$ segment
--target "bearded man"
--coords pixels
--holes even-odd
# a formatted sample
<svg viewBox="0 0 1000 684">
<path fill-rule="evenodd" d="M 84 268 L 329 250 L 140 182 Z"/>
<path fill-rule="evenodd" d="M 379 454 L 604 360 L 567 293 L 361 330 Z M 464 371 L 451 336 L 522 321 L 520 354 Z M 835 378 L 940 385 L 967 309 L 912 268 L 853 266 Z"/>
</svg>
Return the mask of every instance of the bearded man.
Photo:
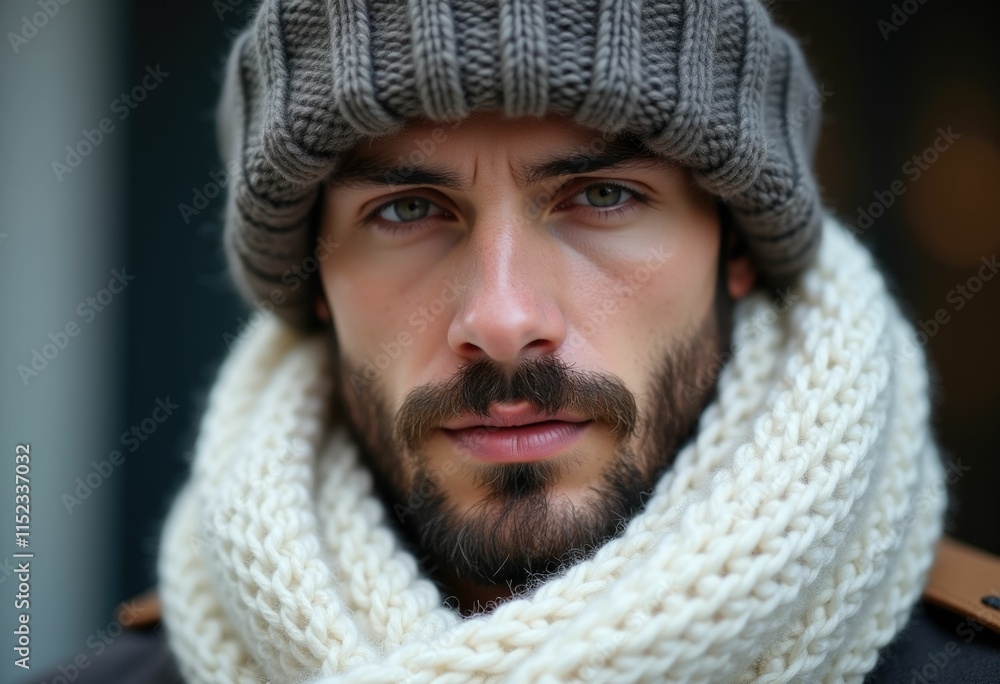
<svg viewBox="0 0 1000 684">
<path fill-rule="evenodd" d="M 863 681 L 912 614 L 927 581 L 945 516 L 945 471 L 930 428 L 926 360 L 867 251 L 823 208 L 810 167 L 822 98 L 795 42 L 756 1 L 686 2 L 542 1 L 265 2 L 230 54 L 219 115 L 223 156 L 239 168 L 229 188 L 224 239 L 237 284 L 258 311 L 220 372 L 203 421 L 190 480 L 176 501 L 162 537 L 159 587 L 171 652 L 186 682 L 696 682 Z"/>
</svg>

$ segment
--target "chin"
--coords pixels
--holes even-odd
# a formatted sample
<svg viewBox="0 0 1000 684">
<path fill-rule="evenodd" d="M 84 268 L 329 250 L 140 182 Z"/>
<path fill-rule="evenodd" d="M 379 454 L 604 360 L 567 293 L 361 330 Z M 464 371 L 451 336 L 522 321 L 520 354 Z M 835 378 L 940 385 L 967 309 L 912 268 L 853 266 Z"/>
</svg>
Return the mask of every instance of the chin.
<svg viewBox="0 0 1000 684">
<path fill-rule="evenodd" d="M 442 486 L 435 485 L 426 472 L 418 474 L 413 492 L 429 493 L 408 522 L 409 533 L 422 552 L 441 565 L 453 568 L 458 576 L 482 583 L 522 585 L 534 578 L 547 576 L 591 555 L 599 547 L 622 532 L 628 520 L 641 509 L 646 484 L 629 453 L 619 453 L 601 469 L 578 453 L 542 461 L 499 465 L 476 464 Z M 595 477 L 580 479 L 581 470 L 596 469 Z"/>
</svg>

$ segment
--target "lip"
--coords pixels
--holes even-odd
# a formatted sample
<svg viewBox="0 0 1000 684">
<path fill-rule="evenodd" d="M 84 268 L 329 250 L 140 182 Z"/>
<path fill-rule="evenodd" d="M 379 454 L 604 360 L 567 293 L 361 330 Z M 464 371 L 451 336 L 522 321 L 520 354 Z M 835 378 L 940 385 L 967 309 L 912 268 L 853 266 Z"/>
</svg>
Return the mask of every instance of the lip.
<svg viewBox="0 0 1000 684">
<path fill-rule="evenodd" d="M 442 425 L 442 430 L 458 449 L 475 459 L 495 463 L 531 462 L 556 456 L 577 441 L 592 421 L 572 413 L 562 412 L 551 415 L 538 412 L 525 405 L 513 406 L 492 406 L 488 417 L 469 414 L 462 415 Z"/>
<path fill-rule="evenodd" d="M 565 411 L 552 414 L 546 414 L 533 410 L 526 402 L 515 405 L 495 405 L 490 408 L 489 416 L 485 417 L 473 414 L 464 414 L 442 424 L 442 428 L 449 430 L 458 430 L 475 427 L 498 428 L 506 428 L 517 427 L 549 421 L 556 421 L 570 423 L 578 423 L 587 422 L 587 418 Z"/>
</svg>

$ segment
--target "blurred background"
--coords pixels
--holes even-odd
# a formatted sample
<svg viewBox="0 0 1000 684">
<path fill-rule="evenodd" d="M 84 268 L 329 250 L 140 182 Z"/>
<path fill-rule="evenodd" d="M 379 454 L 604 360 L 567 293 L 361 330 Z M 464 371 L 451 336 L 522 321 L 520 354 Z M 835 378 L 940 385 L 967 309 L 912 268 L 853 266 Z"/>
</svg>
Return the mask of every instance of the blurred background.
<svg viewBox="0 0 1000 684">
<path fill-rule="evenodd" d="M 24 681 L 83 655 L 99 658 L 95 645 L 114 632 L 113 605 L 153 584 L 159 530 L 169 502 L 185 478 L 206 390 L 247 313 L 229 286 L 220 245 L 220 216 L 227 172 L 216 155 L 213 112 L 228 44 L 252 16 L 256 0 L 176 0 L 168 4 L 120 0 L 10 0 L 0 5 L 2 96 L 0 103 L 0 299 L 3 465 L 0 511 L 14 510 L 14 447 L 27 442 L 31 449 L 31 673 L 13 667 L 11 631 L 16 624 L 13 533 L 0 549 L 0 626 L 3 644 L 0 681 Z M 1000 51 L 995 4 L 938 0 L 815 2 L 773 2 L 772 11 L 801 41 L 820 87 L 824 124 L 816 166 L 825 201 L 834 213 L 854 226 L 878 257 L 934 365 L 934 421 L 947 460 L 954 464 L 952 535 L 1000 554 L 1000 352 L 1000 281 L 987 266 L 1000 251 Z"/>
</svg>

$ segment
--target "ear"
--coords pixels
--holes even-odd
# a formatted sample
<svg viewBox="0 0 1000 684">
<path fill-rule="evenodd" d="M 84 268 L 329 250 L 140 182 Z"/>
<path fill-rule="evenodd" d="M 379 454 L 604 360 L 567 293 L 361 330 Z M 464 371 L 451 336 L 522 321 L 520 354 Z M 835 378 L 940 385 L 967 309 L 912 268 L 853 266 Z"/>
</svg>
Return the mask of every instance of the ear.
<svg viewBox="0 0 1000 684">
<path fill-rule="evenodd" d="M 317 319 L 324 324 L 330 324 L 331 320 L 331 316 L 329 306 L 324 293 L 320 290 L 315 297 L 314 308 Z"/>
<path fill-rule="evenodd" d="M 745 242 L 741 238 L 734 225 L 730 222 L 723 234 L 726 244 L 725 248 L 726 260 L 726 287 L 729 291 L 729 298 L 734 301 L 744 298 L 757 280 L 757 266 L 750 255 Z"/>
<path fill-rule="evenodd" d="M 728 292 L 732 300 L 738 300 L 745 296 L 751 289 L 755 283 L 758 275 L 756 266 L 747 252 L 733 255 L 728 258 L 726 275 Z"/>
<path fill-rule="evenodd" d="M 757 267 L 740 232 L 729 208 L 718 199 L 715 205 L 719 213 L 721 232 L 720 259 L 725 258 L 725 268 L 723 274 L 726 281 L 727 292 L 731 301 L 739 300 L 748 294 L 756 282 L 758 275 Z"/>
</svg>

